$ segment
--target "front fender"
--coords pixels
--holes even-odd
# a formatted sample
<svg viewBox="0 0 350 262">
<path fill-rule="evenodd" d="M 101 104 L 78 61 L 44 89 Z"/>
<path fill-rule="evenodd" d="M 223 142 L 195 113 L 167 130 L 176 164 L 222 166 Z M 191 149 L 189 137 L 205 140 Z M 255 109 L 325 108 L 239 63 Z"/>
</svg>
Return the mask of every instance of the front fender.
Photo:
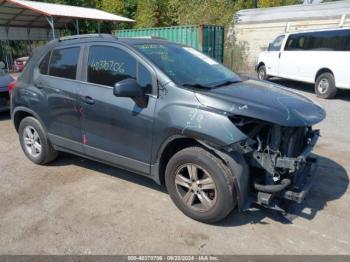
<svg viewBox="0 0 350 262">
<path fill-rule="evenodd" d="M 249 167 L 243 155 L 237 152 L 232 152 L 228 153 L 214 148 L 200 141 L 199 142 L 205 147 L 214 154 L 218 156 L 228 167 L 231 172 L 234 186 L 235 186 L 237 199 L 237 206 L 239 211 L 245 210 L 249 204 L 248 196 L 249 192 L 250 172 Z"/>
<path fill-rule="evenodd" d="M 209 108 L 198 105 L 194 107 L 186 105 L 175 105 L 168 108 L 161 113 L 160 119 L 165 119 L 164 128 L 162 131 L 163 134 L 167 134 L 166 138 L 176 135 L 197 139 L 208 142 L 209 144 L 221 147 L 226 146 L 248 138 L 247 136 L 238 129 L 230 120 L 226 115 L 209 109 Z"/>
<path fill-rule="evenodd" d="M 223 111 L 219 111 L 200 104 L 192 90 L 183 89 L 172 85 L 167 85 L 164 89 L 160 90 L 160 96 L 157 102 L 155 113 L 155 119 L 153 136 L 152 165 L 156 162 L 161 148 L 168 139 L 176 136 L 197 139 L 217 148 L 224 147 L 246 139 L 248 137 L 237 128 Z"/>
</svg>

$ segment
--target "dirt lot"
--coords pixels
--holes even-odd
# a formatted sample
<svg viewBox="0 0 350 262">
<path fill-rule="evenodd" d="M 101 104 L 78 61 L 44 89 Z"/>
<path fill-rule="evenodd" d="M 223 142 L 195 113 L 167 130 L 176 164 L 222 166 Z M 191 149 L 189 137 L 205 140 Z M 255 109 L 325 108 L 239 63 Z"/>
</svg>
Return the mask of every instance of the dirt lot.
<svg viewBox="0 0 350 262">
<path fill-rule="evenodd" d="M 192 254 L 350 254 L 350 196 L 348 187 L 350 168 L 350 92 L 342 92 L 336 100 L 317 100 L 328 112 L 327 118 L 319 127 L 322 131 L 322 137 L 315 152 L 320 158 L 320 166 L 317 180 L 301 213 L 292 223 L 287 223 L 274 213 L 263 211 L 250 211 L 242 214 L 234 213 L 219 225 L 205 225 L 187 218 L 174 206 L 163 188 L 158 186 L 148 179 L 107 166 L 67 154 L 62 154 L 58 160 L 49 166 L 36 166 L 26 159 L 20 148 L 17 135 L 12 126 L 8 114 L 0 114 L 0 254 Z M 294 82 L 276 81 L 287 85 L 316 100 L 311 86 Z"/>
</svg>

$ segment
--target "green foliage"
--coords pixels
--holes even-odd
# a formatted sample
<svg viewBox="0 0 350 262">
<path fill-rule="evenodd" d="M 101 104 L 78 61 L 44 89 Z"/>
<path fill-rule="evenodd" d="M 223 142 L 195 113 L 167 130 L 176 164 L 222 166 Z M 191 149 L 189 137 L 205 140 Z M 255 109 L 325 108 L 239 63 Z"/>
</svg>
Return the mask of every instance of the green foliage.
<svg viewBox="0 0 350 262">
<path fill-rule="evenodd" d="M 258 3 L 258 7 L 261 8 L 269 7 L 280 6 L 287 5 L 300 4 L 304 1 L 300 0 L 259 0 Z"/>
<path fill-rule="evenodd" d="M 180 25 L 189 24 L 209 24 L 226 25 L 230 23 L 233 17 L 233 14 L 240 9 L 245 8 L 249 8 L 253 7 L 254 0 L 245 1 L 241 0 L 176 0 L 169 0 L 169 6 L 171 18 L 175 23 Z"/>
<path fill-rule="evenodd" d="M 235 12 L 241 9 L 250 8 L 254 8 L 256 0 L 38 0 L 46 2 L 88 7 L 101 9 L 108 12 L 134 19 L 137 21 L 135 27 L 140 28 L 179 25 L 213 24 L 228 26 L 232 21 Z M 302 2 L 302 0 L 258 0 L 258 7 L 265 7 L 296 4 Z M 97 26 L 95 21 L 81 21 L 81 32 L 86 33 L 95 32 Z M 112 23 L 108 22 L 104 22 L 101 27 L 103 32 L 108 32 L 116 28 Z M 118 28 L 129 28 L 132 24 L 119 24 Z M 74 31 L 74 25 L 68 25 L 67 30 Z"/>
<path fill-rule="evenodd" d="M 152 27 L 169 26 L 175 24 L 170 13 L 169 4 L 169 0 L 139 0 L 137 6 L 137 10 L 135 20 L 136 18 L 136 27 L 139 28 Z"/>
</svg>

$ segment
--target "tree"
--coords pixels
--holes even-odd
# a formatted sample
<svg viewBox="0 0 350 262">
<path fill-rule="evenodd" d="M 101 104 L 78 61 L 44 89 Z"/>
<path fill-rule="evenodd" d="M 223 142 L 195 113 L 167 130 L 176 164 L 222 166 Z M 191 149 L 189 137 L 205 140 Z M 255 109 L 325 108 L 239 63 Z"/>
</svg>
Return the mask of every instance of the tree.
<svg viewBox="0 0 350 262">
<path fill-rule="evenodd" d="M 141 27 L 153 27 L 166 26 L 173 25 L 174 23 L 171 16 L 169 15 L 168 0 L 139 0 L 137 5 L 136 18 L 137 24 L 136 22 L 136 27 L 140 28 Z"/>
<path fill-rule="evenodd" d="M 234 13 L 238 10 L 242 8 L 252 8 L 254 5 L 254 0 L 250 0 L 246 1 L 242 0 L 179 0 L 169 0 L 169 6 L 170 12 L 169 12 L 172 16 L 172 20 L 178 24 L 182 25 L 187 24 L 212 24 L 225 25 L 231 22 Z"/>
</svg>

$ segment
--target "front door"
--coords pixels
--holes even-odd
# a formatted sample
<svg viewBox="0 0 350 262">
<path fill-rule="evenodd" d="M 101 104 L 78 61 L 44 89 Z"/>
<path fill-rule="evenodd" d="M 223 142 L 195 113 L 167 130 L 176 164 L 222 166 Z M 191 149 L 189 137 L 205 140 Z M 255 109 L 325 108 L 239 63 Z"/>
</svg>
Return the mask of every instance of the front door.
<svg viewBox="0 0 350 262">
<path fill-rule="evenodd" d="M 283 35 L 279 36 L 273 41 L 273 42 L 269 44 L 268 53 L 267 51 L 266 70 L 268 75 L 274 76 L 278 76 L 279 74 L 279 64 L 281 52 L 281 47 L 285 36 Z"/>
<path fill-rule="evenodd" d="M 129 51 L 123 47 L 111 45 L 91 45 L 86 48 L 88 53 L 85 58 L 86 70 L 84 82 L 81 87 L 80 95 L 82 108 L 82 116 L 83 138 L 84 149 L 86 154 L 110 163 L 139 173 L 148 174 L 150 166 L 152 138 L 153 117 L 157 97 L 153 95 L 156 80 L 152 68 L 148 65 L 140 63 L 136 57 Z M 139 107 L 132 98 L 124 97 L 116 97 L 113 93 L 113 86 L 118 82 L 128 78 L 136 79 L 139 84 L 144 90 L 148 98 L 148 102 L 146 107 Z"/>
<path fill-rule="evenodd" d="M 64 148 L 68 148 L 73 151 L 82 152 L 81 137 L 81 133 L 80 114 L 78 110 L 78 91 L 80 86 L 80 82 L 76 80 L 78 69 L 78 64 L 81 48 L 78 46 L 71 46 L 69 47 L 57 48 L 47 54 L 40 63 L 38 68 L 34 74 L 34 83 L 36 87 L 40 89 L 45 98 L 43 100 L 47 102 L 46 111 L 41 113 L 44 121 L 51 141 L 55 144 Z"/>
<path fill-rule="evenodd" d="M 299 33 L 297 34 L 291 34 L 288 38 L 283 52 L 280 59 L 279 71 L 279 75 L 282 77 L 297 80 L 302 80 L 302 81 L 307 79 L 313 81 L 314 76 L 315 72 L 314 73 L 309 64 L 313 64 L 315 60 L 310 57 L 309 58 L 310 52 L 307 52 L 307 49 L 310 43 L 314 42 L 312 37 L 308 37 L 308 34 Z M 314 51 L 311 51 L 312 54 L 318 54 Z"/>
</svg>

